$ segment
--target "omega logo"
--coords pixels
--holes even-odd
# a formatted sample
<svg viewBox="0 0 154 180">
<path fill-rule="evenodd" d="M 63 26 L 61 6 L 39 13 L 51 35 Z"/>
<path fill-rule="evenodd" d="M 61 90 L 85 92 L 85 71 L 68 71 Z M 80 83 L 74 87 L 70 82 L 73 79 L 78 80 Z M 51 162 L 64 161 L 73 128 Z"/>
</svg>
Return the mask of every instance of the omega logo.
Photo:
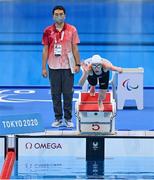
<svg viewBox="0 0 154 180">
<path fill-rule="evenodd" d="M 33 144 L 29 142 L 25 144 L 26 149 L 33 149 L 31 148 L 38 149 L 62 149 L 62 147 L 60 143 L 37 143 Z"/>
<path fill-rule="evenodd" d="M 26 149 L 32 149 L 32 143 L 29 142 L 25 144 Z"/>
</svg>

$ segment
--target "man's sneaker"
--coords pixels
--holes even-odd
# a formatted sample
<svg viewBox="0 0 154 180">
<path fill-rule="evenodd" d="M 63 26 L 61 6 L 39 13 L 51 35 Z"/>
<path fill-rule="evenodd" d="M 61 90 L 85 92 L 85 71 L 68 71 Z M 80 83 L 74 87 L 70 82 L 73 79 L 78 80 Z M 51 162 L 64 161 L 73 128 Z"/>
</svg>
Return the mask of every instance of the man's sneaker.
<svg viewBox="0 0 154 180">
<path fill-rule="evenodd" d="M 54 127 L 59 127 L 63 125 L 62 120 L 55 120 L 52 124 L 51 126 Z"/>
<path fill-rule="evenodd" d="M 71 120 L 67 120 L 65 119 L 66 126 L 69 128 L 73 128 L 74 126 L 73 122 Z"/>
</svg>

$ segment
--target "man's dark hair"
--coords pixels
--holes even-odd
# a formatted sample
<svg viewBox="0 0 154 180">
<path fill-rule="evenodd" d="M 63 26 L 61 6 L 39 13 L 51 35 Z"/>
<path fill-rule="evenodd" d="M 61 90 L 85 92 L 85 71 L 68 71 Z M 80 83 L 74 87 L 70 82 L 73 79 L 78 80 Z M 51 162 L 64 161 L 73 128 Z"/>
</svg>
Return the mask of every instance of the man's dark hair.
<svg viewBox="0 0 154 180">
<path fill-rule="evenodd" d="M 57 10 L 63 10 L 63 11 L 65 15 L 65 11 L 66 12 L 64 7 L 60 5 L 56 6 L 55 6 L 52 11 L 52 14 L 54 14 L 54 11 Z"/>
</svg>

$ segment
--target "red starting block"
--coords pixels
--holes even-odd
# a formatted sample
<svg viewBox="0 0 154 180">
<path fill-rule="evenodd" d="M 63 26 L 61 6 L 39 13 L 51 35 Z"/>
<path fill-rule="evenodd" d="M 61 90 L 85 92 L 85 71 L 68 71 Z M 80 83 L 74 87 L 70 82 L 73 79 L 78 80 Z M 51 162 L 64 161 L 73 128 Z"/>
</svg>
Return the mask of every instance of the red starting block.
<svg viewBox="0 0 154 180">
<path fill-rule="evenodd" d="M 102 111 L 99 110 L 98 101 L 98 94 L 100 93 L 95 93 L 95 96 L 90 96 L 90 93 L 86 92 L 81 92 L 83 93 L 80 93 L 79 99 L 76 103 L 77 117 L 77 119 L 79 123 L 79 130 L 81 134 L 86 133 L 94 134 L 98 133 L 107 134 L 113 134 L 115 130 L 115 118 L 116 104 L 114 100 L 111 92 L 107 92 L 106 95 L 105 100 L 103 100 L 104 110 Z"/>
<path fill-rule="evenodd" d="M 100 93 L 95 93 L 95 96 L 90 96 L 90 93 L 81 93 L 81 95 L 80 100 L 82 104 L 86 103 L 86 104 L 94 102 L 98 102 L 98 94 Z M 112 96 L 110 92 L 107 92 L 106 95 L 105 100 L 104 98 L 103 103 L 110 103 L 111 101 Z"/>
<path fill-rule="evenodd" d="M 95 93 L 95 96 L 90 96 L 90 94 L 88 93 L 81 93 L 80 99 L 79 110 L 80 111 L 99 111 L 98 102 L 98 93 Z M 107 91 L 105 99 L 103 100 L 104 110 L 102 111 L 107 112 L 111 112 L 113 111 L 111 101 L 111 94 L 112 93 L 108 92 Z"/>
</svg>

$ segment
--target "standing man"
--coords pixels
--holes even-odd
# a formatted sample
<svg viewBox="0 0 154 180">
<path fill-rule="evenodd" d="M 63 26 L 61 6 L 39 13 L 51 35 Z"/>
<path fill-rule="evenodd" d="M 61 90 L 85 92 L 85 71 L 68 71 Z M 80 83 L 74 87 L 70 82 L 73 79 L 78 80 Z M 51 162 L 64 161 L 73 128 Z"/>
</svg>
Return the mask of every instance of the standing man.
<svg viewBox="0 0 154 180">
<path fill-rule="evenodd" d="M 75 27 L 69 24 L 65 23 L 65 16 L 66 18 L 65 8 L 62 6 L 57 6 L 53 8 L 52 13 L 53 19 L 55 23 L 45 29 L 43 34 L 42 43 L 44 45 L 42 59 L 42 76 L 47 77 L 49 72 L 49 77 L 51 88 L 51 94 L 53 102 L 53 107 L 55 115 L 55 120 L 52 124 L 52 127 L 59 127 L 63 125 L 63 112 L 66 126 L 71 128 L 74 126 L 72 120 L 72 109 L 73 91 L 74 79 L 74 75 L 71 70 L 71 66 L 73 60 L 74 62 L 73 70 L 75 73 L 80 71 L 80 59 L 77 44 L 80 42 L 77 31 Z M 48 71 L 47 73 L 46 65 L 48 63 Z M 62 94 L 63 96 L 63 106 L 62 103 Z"/>
</svg>

